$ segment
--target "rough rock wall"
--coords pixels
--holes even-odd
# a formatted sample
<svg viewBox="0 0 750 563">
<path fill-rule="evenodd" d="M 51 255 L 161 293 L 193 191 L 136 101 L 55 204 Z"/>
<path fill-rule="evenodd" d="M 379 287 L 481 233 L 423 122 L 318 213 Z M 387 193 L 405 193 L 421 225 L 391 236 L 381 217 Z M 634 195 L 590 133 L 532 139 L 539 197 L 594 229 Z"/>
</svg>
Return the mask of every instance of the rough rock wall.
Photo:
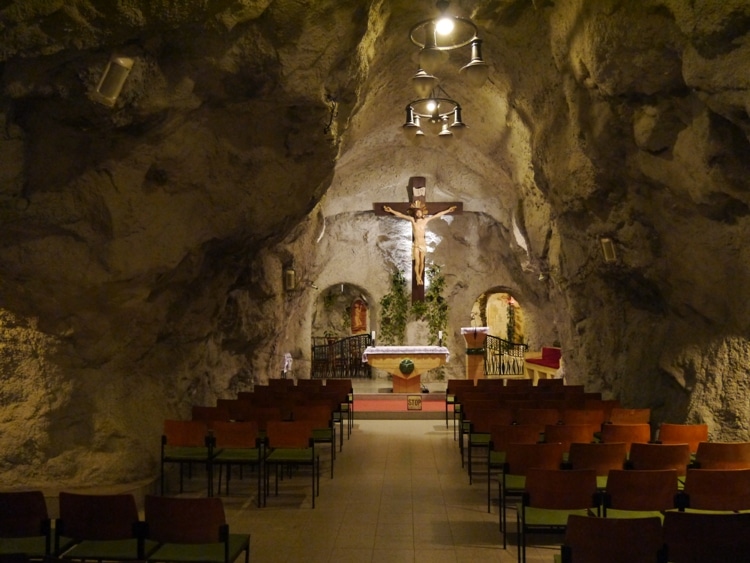
<svg viewBox="0 0 750 563">
<path fill-rule="evenodd" d="M 427 175 L 431 201 L 464 201 L 465 214 L 433 228 L 441 239 L 430 259 L 444 266 L 451 306 L 451 343 L 461 350 L 459 332 L 477 295 L 496 287 L 508 288 L 526 309 L 533 346 L 561 340 L 569 378 L 635 406 L 652 406 L 657 420 L 709 421 L 713 438 L 748 438 L 748 255 L 749 7 L 745 0 L 694 0 L 456 1 L 451 4 L 477 20 L 492 69 L 489 84 L 473 92 L 449 74 L 443 84 L 464 105 L 468 134 L 454 145 L 410 145 L 398 131 L 417 54 L 406 41 L 407 28 L 429 8 L 404 1 L 267 1 L 173 2 L 83 0 L 44 3 L 21 0 L 0 5 L 4 135 L 0 136 L 0 369 L 0 477 L 3 486 L 116 483 L 154 477 L 161 420 L 186 414 L 191 403 L 210 403 L 277 372 L 282 353 L 292 351 L 301 370 L 309 347 L 310 316 L 318 289 L 346 281 L 378 298 L 387 290 L 388 271 L 404 262 L 403 229 L 395 219 L 372 217 L 371 202 L 404 200 L 408 176 Z M 137 60 L 115 109 L 101 107 L 87 98 L 111 52 L 118 51 Z M 297 292 L 283 292 L 281 271 L 292 261 L 303 283 Z M 605 235 L 615 240 L 618 262 L 604 264 L 598 239 Z M 454 354 L 451 374 L 461 373 L 462 356 Z"/>
</svg>

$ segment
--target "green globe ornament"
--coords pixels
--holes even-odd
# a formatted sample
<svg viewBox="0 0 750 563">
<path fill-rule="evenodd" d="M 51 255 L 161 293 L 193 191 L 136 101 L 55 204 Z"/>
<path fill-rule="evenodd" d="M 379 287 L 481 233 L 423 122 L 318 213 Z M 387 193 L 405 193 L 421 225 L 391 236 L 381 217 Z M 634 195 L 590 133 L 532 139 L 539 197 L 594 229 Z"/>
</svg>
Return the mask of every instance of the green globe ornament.
<svg viewBox="0 0 750 563">
<path fill-rule="evenodd" d="M 412 373 L 415 367 L 413 361 L 409 359 L 405 359 L 400 362 L 399 367 L 400 372 L 404 375 L 408 375 Z"/>
</svg>

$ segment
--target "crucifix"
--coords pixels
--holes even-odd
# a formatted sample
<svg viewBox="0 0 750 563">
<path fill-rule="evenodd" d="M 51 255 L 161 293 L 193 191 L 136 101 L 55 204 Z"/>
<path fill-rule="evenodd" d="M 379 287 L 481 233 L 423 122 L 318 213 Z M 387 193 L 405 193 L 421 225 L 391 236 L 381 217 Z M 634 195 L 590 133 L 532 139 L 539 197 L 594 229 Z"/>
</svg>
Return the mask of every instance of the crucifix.
<svg viewBox="0 0 750 563">
<path fill-rule="evenodd" d="M 401 219 L 409 220 L 412 225 L 412 256 L 413 260 L 412 279 L 412 302 L 424 301 L 424 281 L 426 250 L 425 232 L 427 223 L 431 220 L 449 214 L 460 214 L 462 210 L 462 202 L 454 202 L 426 203 L 426 182 L 424 177 L 410 177 L 409 182 L 409 202 L 377 202 L 373 204 L 373 209 L 376 215 L 392 215 Z"/>
</svg>

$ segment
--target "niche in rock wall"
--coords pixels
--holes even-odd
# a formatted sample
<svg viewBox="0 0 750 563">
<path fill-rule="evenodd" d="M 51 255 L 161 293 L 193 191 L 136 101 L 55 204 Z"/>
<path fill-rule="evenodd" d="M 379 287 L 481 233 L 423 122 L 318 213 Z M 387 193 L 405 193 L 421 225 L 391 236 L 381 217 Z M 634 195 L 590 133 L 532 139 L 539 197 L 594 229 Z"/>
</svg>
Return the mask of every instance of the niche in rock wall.
<svg viewBox="0 0 750 563">
<path fill-rule="evenodd" d="M 316 302 L 312 326 L 312 337 L 343 338 L 358 334 L 364 334 L 369 332 L 371 323 L 368 296 L 360 287 L 349 284 L 342 283 L 329 286 L 321 292 Z"/>
<path fill-rule="evenodd" d="M 515 343 L 523 343 L 525 339 L 523 310 L 517 300 L 510 294 L 504 291 L 490 291 L 483 294 L 475 301 L 471 314 L 473 326 L 489 326 L 489 334 Z"/>
</svg>

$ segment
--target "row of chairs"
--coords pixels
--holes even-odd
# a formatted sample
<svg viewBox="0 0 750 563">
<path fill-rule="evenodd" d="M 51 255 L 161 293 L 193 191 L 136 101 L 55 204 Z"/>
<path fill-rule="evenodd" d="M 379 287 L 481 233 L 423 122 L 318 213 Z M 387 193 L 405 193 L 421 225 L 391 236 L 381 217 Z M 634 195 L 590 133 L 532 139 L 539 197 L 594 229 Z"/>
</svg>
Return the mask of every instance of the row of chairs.
<svg viewBox="0 0 750 563">
<path fill-rule="evenodd" d="M 750 514 L 717 514 L 678 512 L 671 511 L 664 514 L 663 520 L 657 517 L 643 517 L 623 519 L 601 518 L 577 515 L 570 515 L 567 520 L 564 541 L 559 555 L 555 555 L 555 563 L 631 563 L 636 562 L 667 563 L 722 563 L 747 560 L 750 549 Z"/>
<path fill-rule="evenodd" d="M 249 562 L 250 534 L 230 533 L 221 498 L 178 498 L 147 495 L 145 499 L 144 520 L 140 520 L 135 500 L 132 494 L 116 494 L 100 495 L 59 492 L 59 517 L 53 521 L 50 517 L 42 491 L 0 492 L 0 556 L 15 557 L 23 560 L 58 558 L 66 560 L 177 562 L 231 563 L 244 553 L 245 563 Z"/>
<path fill-rule="evenodd" d="M 569 516 L 602 516 L 606 518 L 619 519 L 654 517 L 659 521 L 671 511 L 708 511 L 735 514 L 749 509 L 750 470 L 689 470 L 684 491 L 678 491 L 676 470 L 610 470 L 605 490 L 599 490 L 596 471 L 588 469 L 571 470 L 553 469 L 531 469 L 527 473 L 523 490 L 515 492 L 522 498 L 518 505 L 517 529 L 519 540 L 519 561 L 525 561 L 527 535 L 534 533 L 563 533 Z M 744 501 L 730 499 L 731 493 L 720 489 L 728 484 L 734 492 L 743 491 Z"/>
<path fill-rule="evenodd" d="M 320 489 L 320 456 L 315 443 L 329 442 L 331 451 L 331 478 L 333 478 L 333 461 L 335 453 L 335 429 L 329 418 L 323 420 L 267 421 L 264 431 L 260 431 L 257 422 L 238 422 L 214 421 L 209 424 L 203 421 L 188 421 L 166 420 L 162 437 L 161 456 L 161 495 L 166 493 L 166 468 L 168 464 L 179 464 L 180 492 L 183 492 L 184 472 L 197 463 L 205 467 L 207 478 L 207 495 L 212 498 L 214 491 L 214 478 L 215 468 L 219 468 L 218 492 L 220 493 L 223 469 L 227 468 L 225 490 L 228 495 L 232 467 L 248 467 L 256 471 L 256 502 L 258 507 L 265 506 L 269 491 L 271 468 L 275 475 L 275 494 L 278 495 L 279 471 L 286 467 L 288 475 L 301 466 L 310 466 L 312 492 L 311 503 L 313 508 Z"/>
</svg>

